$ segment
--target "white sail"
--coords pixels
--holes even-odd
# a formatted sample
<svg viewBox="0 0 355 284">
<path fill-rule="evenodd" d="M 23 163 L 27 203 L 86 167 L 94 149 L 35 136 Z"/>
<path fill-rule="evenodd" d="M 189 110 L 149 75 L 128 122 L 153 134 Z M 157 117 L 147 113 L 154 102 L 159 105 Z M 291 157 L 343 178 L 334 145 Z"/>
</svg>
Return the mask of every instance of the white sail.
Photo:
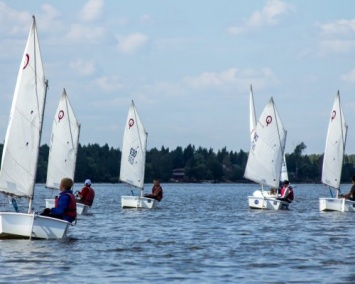
<svg viewBox="0 0 355 284">
<path fill-rule="evenodd" d="M 339 190 L 341 178 L 341 174 L 343 162 L 343 158 L 345 150 L 346 139 L 347 133 L 347 126 L 344 115 L 341 105 L 339 91 L 336 95 L 330 117 L 328 128 L 326 143 L 323 162 L 322 177 L 322 183 Z"/>
<path fill-rule="evenodd" d="M 46 187 L 55 189 L 59 189 L 60 182 L 63 177 L 67 177 L 73 180 L 75 172 L 80 130 L 80 125 L 76 118 L 68 97 L 64 88 L 54 118 L 50 143 L 50 148 L 48 162 L 47 174 Z"/>
<path fill-rule="evenodd" d="M 254 100 L 253 96 L 252 85 L 250 87 L 250 105 L 249 103 L 250 109 L 250 129 L 251 141 L 253 141 L 253 136 L 256 126 L 257 121 L 255 109 Z"/>
<path fill-rule="evenodd" d="M 286 132 L 284 128 L 279 115 L 274 104 L 273 98 L 271 98 L 261 114 L 256 126 L 252 141 L 244 176 L 248 179 L 257 183 L 277 188 L 279 185 L 281 169 L 286 139 Z"/>
<path fill-rule="evenodd" d="M 121 160 L 120 175 L 120 180 L 143 190 L 144 181 L 145 163 L 146 157 L 147 137 L 147 133 L 145 130 L 141 120 L 136 109 L 133 100 L 128 113 L 127 120 L 125 126 L 123 139 Z"/>
<path fill-rule="evenodd" d="M 284 153 L 283 160 L 281 170 L 281 176 L 280 180 L 282 181 L 287 180 L 289 180 L 287 167 L 285 155 Z"/>
<path fill-rule="evenodd" d="M 252 88 L 252 84 L 250 87 L 250 105 L 249 103 L 250 109 L 250 128 L 251 142 L 253 141 L 254 133 L 256 126 L 257 121 L 256 116 L 255 106 L 254 101 Z M 284 155 L 281 170 L 281 176 L 280 180 L 289 180 L 288 175 L 287 166 L 286 162 L 285 153 Z"/>
<path fill-rule="evenodd" d="M 26 196 L 31 200 L 33 199 L 37 165 L 45 102 L 47 83 L 45 79 L 35 19 L 33 17 L 33 21 L 23 56 L 23 59 L 19 69 L 10 115 L 2 156 L 2 162 L 0 174 L 0 191 L 7 194 L 12 194 L 16 196 Z"/>
</svg>

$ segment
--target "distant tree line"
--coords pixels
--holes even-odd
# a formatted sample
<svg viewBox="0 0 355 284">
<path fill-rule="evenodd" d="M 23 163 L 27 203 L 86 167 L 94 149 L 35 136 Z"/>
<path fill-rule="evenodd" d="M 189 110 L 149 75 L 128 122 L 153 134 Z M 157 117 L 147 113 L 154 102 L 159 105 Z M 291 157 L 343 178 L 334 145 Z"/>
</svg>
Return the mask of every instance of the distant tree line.
<svg viewBox="0 0 355 284">
<path fill-rule="evenodd" d="M 195 146 L 190 144 L 186 148 L 178 147 L 173 150 L 163 147 L 160 150 L 156 148 L 147 151 L 145 174 L 145 182 L 152 182 L 153 178 L 158 178 L 163 182 L 173 182 L 178 178 L 173 175 L 174 170 L 180 170 L 184 175 L 179 177 L 179 181 L 186 182 L 201 182 L 205 181 L 214 182 L 249 182 L 243 177 L 248 157 L 248 153 L 241 150 L 239 152 L 229 151 L 225 147 L 215 152 L 212 148 L 208 149 L 200 147 L 196 148 Z M 107 145 L 101 146 L 97 144 L 90 144 L 83 146 L 79 144 L 75 176 L 75 182 L 83 181 L 88 178 L 92 179 L 96 183 L 117 183 L 119 179 L 121 153 L 120 149 L 115 149 Z M 311 154 L 313 155 L 304 155 L 303 152 L 307 147 L 302 141 L 294 150 L 291 154 L 286 154 L 286 160 L 290 182 L 320 183 L 321 177 L 323 155 Z M 46 180 L 47 165 L 49 150 L 49 146 L 45 144 L 40 147 L 37 175 L 36 181 L 43 184 Z M 355 155 L 345 155 L 342 173 L 342 182 L 350 182 L 351 175 L 355 173 Z M 0 144 L 0 155 L 2 155 L 2 149 L 3 145 Z"/>
</svg>

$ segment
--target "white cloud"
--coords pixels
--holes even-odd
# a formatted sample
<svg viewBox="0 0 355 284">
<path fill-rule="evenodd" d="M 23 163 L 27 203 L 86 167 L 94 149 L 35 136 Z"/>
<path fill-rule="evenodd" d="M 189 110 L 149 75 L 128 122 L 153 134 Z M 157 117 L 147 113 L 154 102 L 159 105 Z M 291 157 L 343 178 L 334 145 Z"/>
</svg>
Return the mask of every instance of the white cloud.
<svg viewBox="0 0 355 284">
<path fill-rule="evenodd" d="M 31 25 L 31 21 L 32 15 L 30 14 L 31 13 L 18 11 L 12 8 L 7 6 L 4 2 L 0 2 L 0 33 L 3 34 L 8 34 L 13 35 L 24 34 L 28 33 Z"/>
<path fill-rule="evenodd" d="M 81 20 L 88 22 L 89 21 L 93 21 L 100 17 L 102 12 L 103 4 L 104 6 L 104 1 L 102 0 L 89 0 L 84 6 L 80 13 L 80 16 Z"/>
<path fill-rule="evenodd" d="M 70 30 L 67 35 L 67 39 L 77 42 L 81 42 L 79 43 L 86 42 L 90 41 L 96 43 L 100 43 L 99 40 L 103 38 L 105 32 L 104 28 L 96 26 L 97 27 L 90 27 L 85 25 L 77 24 L 73 24 Z"/>
<path fill-rule="evenodd" d="M 332 36 L 336 35 L 345 36 L 354 36 L 355 32 L 355 19 L 351 19 L 353 20 L 338 20 L 330 23 L 324 24 L 319 26 L 321 30 L 321 34 L 324 36 Z"/>
<path fill-rule="evenodd" d="M 146 44 L 149 38 L 145 35 L 140 33 L 134 33 L 127 36 L 119 36 L 121 35 L 116 36 L 116 38 L 118 42 L 118 49 L 122 52 L 128 54 L 134 53 L 135 52 Z"/>
<path fill-rule="evenodd" d="M 128 19 L 127 17 L 123 17 L 116 19 L 116 21 L 115 21 L 118 26 L 125 26 L 127 25 L 129 20 Z"/>
<path fill-rule="evenodd" d="M 80 60 L 80 59 L 70 63 L 70 67 L 76 71 L 80 76 L 87 76 L 93 74 L 95 71 L 95 66 L 93 61 L 88 61 Z"/>
<path fill-rule="evenodd" d="M 332 40 L 320 40 L 319 43 L 320 51 L 320 55 L 325 55 L 331 53 L 346 53 L 352 51 L 355 47 L 355 40 L 345 40 L 336 39 Z"/>
<path fill-rule="evenodd" d="M 145 14 L 141 16 L 141 21 L 145 23 L 150 23 L 154 22 L 154 20 L 152 16 L 148 14 Z"/>
<path fill-rule="evenodd" d="M 220 73 L 212 72 L 203 72 L 200 76 L 192 78 L 190 77 L 185 78 L 184 81 L 187 85 L 196 88 L 223 88 L 223 89 L 233 87 L 237 88 L 239 87 L 242 89 L 251 84 L 252 83 L 256 84 L 260 87 L 277 81 L 275 76 L 271 69 L 266 68 L 259 70 L 249 69 L 243 70 L 239 70 L 235 68 L 231 68 Z"/>
<path fill-rule="evenodd" d="M 38 24 L 40 33 L 42 31 L 50 32 L 52 35 L 54 30 L 57 32 L 62 29 L 63 29 L 64 25 L 63 25 L 61 17 L 61 13 L 52 6 L 48 4 L 45 4 L 41 6 L 42 13 L 41 13 L 38 18 L 39 20 Z"/>
<path fill-rule="evenodd" d="M 319 45 L 320 50 L 319 54 L 323 56 L 329 54 L 337 53 L 339 54 L 352 52 L 355 48 L 355 18 L 350 20 L 339 20 L 324 24 L 317 24 L 320 30 L 320 34 Z"/>
<path fill-rule="evenodd" d="M 182 50 L 188 48 L 191 43 L 194 40 L 190 38 L 162 38 L 164 39 L 159 39 L 155 40 L 152 44 L 153 45 L 155 49 L 157 49 L 161 51 L 166 51 L 164 50 L 173 51 Z"/>
<path fill-rule="evenodd" d="M 58 18 L 61 14 L 52 6 L 48 4 L 45 4 L 41 7 L 44 13 L 45 14 L 41 17 L 45 19 L 45 21 L 47 21 L 52 20 Z"/>
<path fill-rule="evenodd" d="M 123 86 L 116 77 L 109 77 L 103 76 L 96 80 L 97 85 L 103 90 L 107 92 L 111 92 L 122 88 Z"/>
<path fill-rule="evenodd" d="M 264 26 L 270 26 L 278 24 L 280 16 L 286 13 L 291 9 L 292 9 L 292 5 L 286 3 L 280 0 L 267 0 L 265 5 L 261 11 L 255 11 L 242 25 L 238 26 L 230 26 L 227 30 L 229 34 L 235 35 Z"/>
<path fill-rule="evenodd" d="M 350 72 L 341 76 L 341 80 L 349 83 L 355 83 L 355 69 L 352 69 Z"/>
</svg>

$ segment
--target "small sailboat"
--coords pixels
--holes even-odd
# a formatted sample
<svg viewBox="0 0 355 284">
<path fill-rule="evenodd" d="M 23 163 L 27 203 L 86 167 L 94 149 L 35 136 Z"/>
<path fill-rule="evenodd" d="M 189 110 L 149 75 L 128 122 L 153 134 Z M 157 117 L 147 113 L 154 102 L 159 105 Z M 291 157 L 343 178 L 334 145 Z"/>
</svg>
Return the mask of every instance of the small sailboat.
<svg viewBox="0 0 355 284">
<path fill-rule="evenodd" d="M 65 89 L 64 89 L 59 102 L 54 118 L 52 126 L 52 131 L 50 143 L 50 148 L 48 160 L 46 187 L 54 190 L 59 190 L 60 182 L 62 178 L 67 177 L 74 180 L 80 132 L 80 125 L 77 120 Z M 77 214 L 85 214 L 89 211 L 89 206 L 77 202 Z M 54 198 L 45 199 L 46 204 L 46 208 L 50 208 L 54 207 Z"/>
<path fill-rule="evenodd" d="M 2 163 L 0 173 L 0 193 L 14 197 L 23 197 L 28 199 L 28 213 L 10 212 L 0 212 L 0 238 L 12 238 L 61 239 L 66 237 L 70 223 L 66 221 L 49 217 L 42 216 L 33 212 L 32 205 L 34 197 L 36 173 L 43 121 L 43 118 L 48 82 L 45 78 L 44 73 L 36 25 L 35 17 L 33 17 L 33 21 L 23 56 L 23 60 L 19 69 L 10 115 L 2 156 Z M 12 203 L 16 204 L 14 198 Z"/>
<path fill-rule="evenodd" d="M 121 196 L 121 208 L 146 208 L 150 209 L 156 207 L 158 201 L 152 198 L 144 197 L 143 192 L 146 154 L 147 140 L 147 133 L 145 130 L 133 101 L 132 101 L 130 106 L 124 131 L 121 160 L 120 175 L 121 181 L 138 189 L 139 193 L 138 195 L 126 196 Z"/>
<path fill-rule="evenodd" d="M 286 133 L 279 115 L 276 109 L 273 98 L 271 98 L 261 114 L 253 132 L 252 140 L 247 163 L 244 175 L 244 177 L 261 185 L 261 190 L 256 191 L 252 196 L 248 196 L 248 203 L 250 208 L 257 209 L 284 210 L 288 209 L 289 203 L 285 201 L 278 200 L 276 196 L 272 196 L 266 193 L 263 186 L 268 186 L 277 189 L 279 185 L 285 145 L 286 141 Z"/>
<path fill-rule="evenodd" d="M 324 154 L 322 172 L 322 183 L 327 186 L 328 186 L 332 197 L 326 198 L 319 198 L 320 211 L 341 211 L 339 212 L 350 211 L 355 212 L 355 201 L 347 200 L 344 198 L 339 198 L 341 175 L 343 164 L 343 160 L 345 149 L 348 125 L 347 126 L 340 101 L 339 90 L 334 101 L 332 110 L 330 116 L 328 127 L 325 150 Z"/>
<path fill-rule="evenodd" d="M 253 94 L 252 85 L 250 85 L 249 105 L 250 107 L 250 127 L 251 143 L 253 142 L 255 129 L 256 129 L 257 121 L 255 107 Z M 282 163 L 280 181 L 289 180 L 286 162 L 285 154 L 283 154 L 283 159 Z M 258 196 L 262 195 L 266 196 L 270 196 L 270 192 L 265 190 L 261 191 L 262 190 L 256 190 L 253 194 L 253 195 Z"/>
</svg>

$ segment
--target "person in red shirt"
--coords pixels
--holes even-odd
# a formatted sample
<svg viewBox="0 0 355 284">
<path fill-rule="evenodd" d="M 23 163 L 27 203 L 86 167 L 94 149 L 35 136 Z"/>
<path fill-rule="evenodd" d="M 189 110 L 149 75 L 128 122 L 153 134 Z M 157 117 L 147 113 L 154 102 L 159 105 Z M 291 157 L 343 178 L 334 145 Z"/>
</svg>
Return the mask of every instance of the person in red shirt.
<svg viewBox="0 0 355 284">
<path fill-rule="evenodd" d="M 162 188 L 158 179 L 154 179 L 153 183 L 152 192 L 153 193 L 145 195 L 146 197 L 158 200 L 160 202 L 162 200 L 163 196 L 163 192 Z"/>
<path fill-rule="evenodd" d="M 280 193 L 281 195 L 282 196 L 276 199 L 284 201 L 291 203 L 292 202 L 294 198 L 294 194 L 293 189 L 289 184 L 289 182 L 288 180 L 284 180 L 283 182 L 283 186 Z"/>
<path fill-rule="evenodd" d="M 89 206 L 92 206 L 95 196 L 95 192 L 93 188 L 91 186 L 92 184 L 90 179 L 86 179 L 84 183 L 84 186 L 80 192 L 78 192 L 78 198 L 77 202 L 80 203 L 82 203 Z"/>
</svg>

